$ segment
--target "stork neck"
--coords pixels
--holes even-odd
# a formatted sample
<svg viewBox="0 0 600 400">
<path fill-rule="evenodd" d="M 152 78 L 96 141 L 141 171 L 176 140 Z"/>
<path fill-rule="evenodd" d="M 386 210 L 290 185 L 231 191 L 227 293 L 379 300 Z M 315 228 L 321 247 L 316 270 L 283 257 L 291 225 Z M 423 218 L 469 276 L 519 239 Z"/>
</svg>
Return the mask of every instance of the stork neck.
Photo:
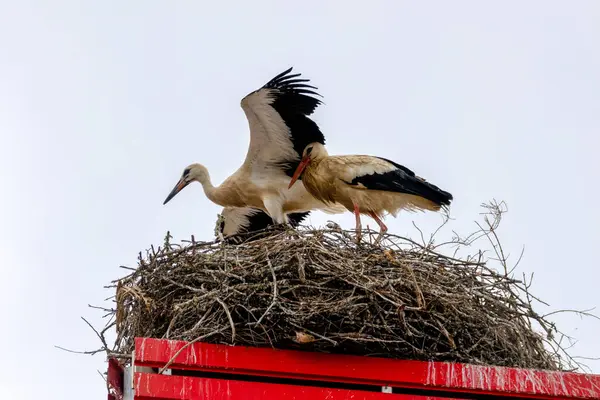
<svg viewBox="0 0 600 400">
<path fill-rule="evenodd" d="M 312 174 L 317 168 L 319 165 L 324 159 L 324 157 L 318 157 L 316 158 L 312 158 L 309 164 L 305 167 L 304 173 L 305 175 L 308 171 L 308 174 Z"/>
<path fill-rule="evenodd" d="M 234 206 L 239 206 L 236 204 L 232 204 L 231 201 L 232 196 L 229 190 L 223 185 L 215 187 L 209 179 L 199 183 L 201 183 L 206 196 L 210 200 L 214 203 L 219 205 L 223 207 Z"/>
<path fill-rule="evenodd" d="M 331 188 L 331 185 L 328 181 L 328 176 L 326 175 L 319 174 L 318 168 L 322 159 L 318 159 L 316 160 L 311 160 L 311 163 L 306 167 L 302 176 L 302 183 L 307 191 L 315 198 L 320 201 L 325 202 L 331 201 L 329 192 L 324 188 Z"/>
<path fill-rule="evenodd" d="M 315 185 L 314 184 L 315 172 L 321 160 L 317 159 L 313 159 L 305 168 L 301 177 L 303 184 L 306 182 L 309 186 Z"/>
<path fill-rule="evenodd" d="M 218 204 L 219 204 L 218 199 L 218 193 L 217 189 L 212 183 L 210 179 L 211 178 L 208 178 L 201 181 L 200 182 L 202 186 L 206 196 L 212 201 Z"/>
</svg>

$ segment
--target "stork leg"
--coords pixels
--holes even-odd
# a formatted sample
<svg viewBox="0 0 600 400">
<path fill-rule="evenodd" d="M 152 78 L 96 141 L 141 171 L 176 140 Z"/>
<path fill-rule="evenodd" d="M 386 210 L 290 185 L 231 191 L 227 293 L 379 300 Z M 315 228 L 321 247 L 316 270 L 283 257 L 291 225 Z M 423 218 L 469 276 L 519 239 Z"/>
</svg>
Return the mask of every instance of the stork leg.
<svg viewBox="0 0 600 400">
<path fill-rule="evenodd" d="M 386 233 L 388 229 L 387 227 L 375 212 L 369 211 L 369 215 L 376 221 L 380 228 L 380 232 L 379 235 L 375 241 L 375 244 L 378 244 L 382 238 L 385 233 Z"/>
<path fill-rule="evenodd" d="M 360 243 L 362 237 L 362 233 L 361 232 L 362 228 L 360 216 L 360 212 L 359 207 L 357 203 L 353 202 L 354 209 L 354 213 L 356 218 L 356 240 L 357 244 Z"/>
</svg>

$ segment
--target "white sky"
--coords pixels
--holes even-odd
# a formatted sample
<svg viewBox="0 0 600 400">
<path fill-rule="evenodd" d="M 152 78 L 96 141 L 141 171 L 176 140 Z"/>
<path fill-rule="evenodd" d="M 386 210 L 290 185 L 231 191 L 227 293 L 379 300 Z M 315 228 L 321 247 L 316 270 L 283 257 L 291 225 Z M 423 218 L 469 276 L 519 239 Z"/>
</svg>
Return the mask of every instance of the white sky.
<svg viewBox="0 0 600 400">
<path fill-rule="evenodd" d="M 367 153 L 394 159 L 454 194 L 452 228 L 466 234 L 472 231 L 482 203 L 494 197 L 510 206 L 501 229 L 504 247 L 516 256 L 524 244 L 526 251 L 520 270 L 535 273 L 534 291 L 554 308 L 587 308 L 599 305 L 598 229 L 600 100 L 600 3 L 596 1 L 503 1 L 494 6 L 475 1 L 431 2 L 371 1 L 360 7 L 347 2 L 213 2 L 103 1 L 0 1 L 0 158 L 0 299 L 2 306 L 0 392 L 8 399 L 106 399 L 105 387 L 96 370 L 107 368 L 102 355 L 80 356 L 54 349 L 55 344 L 77 349 L 94 349 L 99 343 L 80 315 L 100 325 L 99 314 L 87 308 L 113 294 L 102 286 L 125 273 L 118 265 L 134 266 L 137 252 L 160 242 L 169 229 L 179 241 L 194 233 L 198 239 L 211 239 L 218 207 L 205 198 L 199 185 L 190 186 L 165 207 L 162 202 L 187 164 L 197 161 L 207 165 L 216 184 L 233 172 L 244 158 L 249 138 L 247 123 L 239 104 L 242 97 L 291 65 L 312 81 L 326 98 L 314 117 L 326 135 L 330 154 Z M 565 331 L 580 340 L 571 353 L 591 357 L 600 357 L 600 323 L 564 314 L 555 319 Z M 437 214 L 425 214 L 386 220 L 391 232 L 414 235 L 413 220 L 428 233 L 441 221 Z M 333 218 L 348 228 L 353 226 L 352 215 Z M 321 225 L 328 217 L 315 213 L 310 222 Z M 599 360 L 587 364 L 600 374 Z"/>
</svg>

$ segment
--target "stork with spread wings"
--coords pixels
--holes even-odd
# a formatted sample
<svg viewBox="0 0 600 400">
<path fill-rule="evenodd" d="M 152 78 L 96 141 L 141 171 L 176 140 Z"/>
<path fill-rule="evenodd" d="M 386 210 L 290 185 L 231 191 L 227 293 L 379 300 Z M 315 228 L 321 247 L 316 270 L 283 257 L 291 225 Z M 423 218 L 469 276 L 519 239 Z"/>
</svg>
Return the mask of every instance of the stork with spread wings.
<svg viewBox="0 0 600 400">
<path fill-rule="evenodd" d="M 250 143 L 246 158 L 241 166 L 219 186 L 213 186 L 207 169 L 203 165 L 195 163 L 185 168 L 180 179 L 162 204 L 167 203 L 178 193 L 192 182 L 196 181 L 201 184 L 207 197 L 213 202 L 226 208 L 243 208 L 236 213 L 250 218 L 256 209 L 268 214 L 275 224 L 290 223 L 289 214 L 306 213 L 316 209 L 332 214 L 342 213 L 346 210 L 341 204 L 326 204 L 309 194 L 303 185 L 296 185 L 288 191 L 290 179 L 301 161 L 303 149 L 311 142 L 325 144 L 325 139 L 317 124 L 309 118 L 321 101 L 315 97 L 320 95 L 312 90 L 317 88 L 306 83 L 309 79 L 299 79 L 300 74 L 290 74 L 292 67 L 272 79 L 259 89 L 242 98 L 241 105 L 249 124 L 250 132 Z M 232 223 L 238 229 L 245 229 L 242 224 Z M 232 213 L 224 211 L 224 219 Z"/>
</svg>

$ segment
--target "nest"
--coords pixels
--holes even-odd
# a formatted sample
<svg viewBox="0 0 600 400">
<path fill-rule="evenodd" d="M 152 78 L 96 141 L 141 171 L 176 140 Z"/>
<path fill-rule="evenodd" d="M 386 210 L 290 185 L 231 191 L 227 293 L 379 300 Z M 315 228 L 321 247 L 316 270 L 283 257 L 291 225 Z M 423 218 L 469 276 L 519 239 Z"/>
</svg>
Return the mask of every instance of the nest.
<svg viewBox="0 0 600 400">
<path fill-rule="evenodd" d="M 131 274 L 117 281 L 115 322 L 117 336 L 113 353 L 128 354 L 133 350 L 135 336 L 217 343 L 420 360 L 454 361 L 476 364 L 557 370 L 562 368 L 561 356 L 547 344 L 552 343 L 552 325 L 533 310 L 526 284 L 486 266 L 479 254 L 462 260 L 440 254 L 429 244 L 417 244 L 411 240 L 389 235 L 377 246 L 367 243 L 356 245 L 353 233 L 338 228 L 322 230 L 301 227 L 284 231 L 266 231 L 255 235 L 251 241 L 236 245 L 219 242 L 192 242 L 178 246 L 170 243 L 169 236 L 161 248 L 148 251 Z M 542 327 L 543 336 L 532 327 L 535 322 Z"/>
</svg>

